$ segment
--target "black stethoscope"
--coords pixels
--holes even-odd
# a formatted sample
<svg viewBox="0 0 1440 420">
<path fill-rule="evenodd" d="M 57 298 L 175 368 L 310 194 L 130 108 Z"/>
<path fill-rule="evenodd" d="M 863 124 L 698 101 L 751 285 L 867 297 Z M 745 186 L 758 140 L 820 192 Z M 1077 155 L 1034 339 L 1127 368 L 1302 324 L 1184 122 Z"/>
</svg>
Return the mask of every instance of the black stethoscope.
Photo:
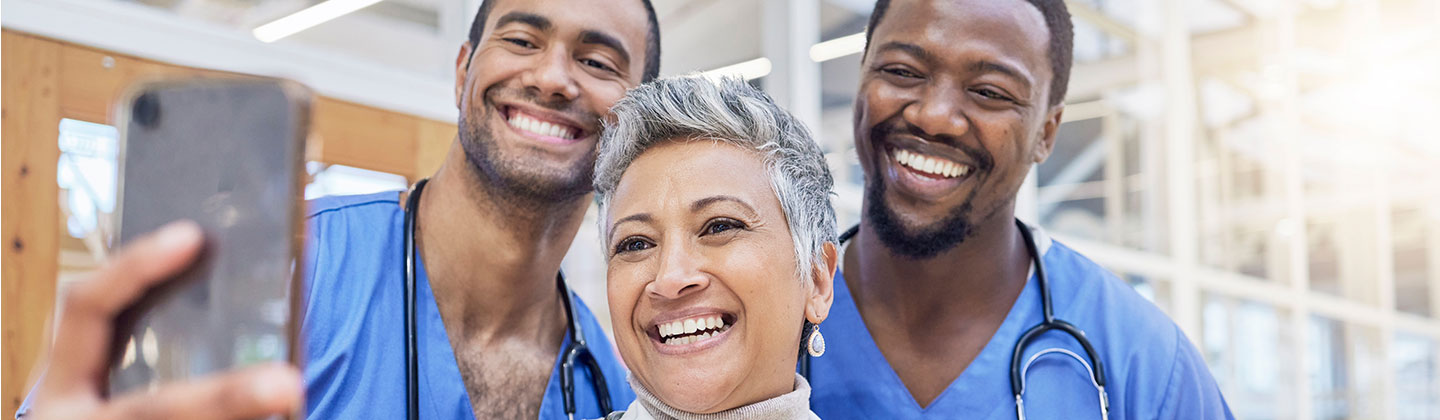
<svg viewBox="0 0 1440 420">
<path fill-rule="evenodd" d="M 414 236 L 420 197 L 428 179 L 421 179 L 415 185 L 406 202 L 404 224 L 404 256 L 406 264 L 405 279 L 405 319 L 407 389 L 407 419 L 418 419 L 418 359 L 416 325 L 416 263 Z M 610 396 L 603 373 L 598 362 L 588 348 L 581 325 L 574 313 L 574 296 L 564 281 L 563 274 L 557 274 L 556 281 L 570 325 L 568 332 L 570 343 L 562 352 L 561 373 L 561 386 L 565 415 L 573 420 L 576 413 L 574 369 L 577 362 L 582 363 L 592 372 L 592 382 L 602 414 L 612 412 Z"/>
<path fill-rule="evenodd" d="M 1021 335 L 1014 347 L 1010 367 L 1010 380 L 1017 410 L 1017 419 L 1025 420 L 1023 396 L 1025 385 L 1025 375 L 1031 365 L 1040 357 L 1049 354 L 1061 354 L 1071 357 L 1086 367 L 1100 402 L 1101 418 L 1108 420 L 1108 398 L 1105 388 L 1105 377 L 1102 364 L 1094 348 L 1081 329 L 1063 320 L 1055 318 L 1046 274 L 1033 235 L 1025 224 L 1016 218 L 1015 222 L 1019 229 L 1032 258 L 1032 263 L 1041 294 L 1044 319 L 1041 324 L 1034 326 Z M 1089 360 L 1069 350 L 1057 347 L 1045 349 L 1033 355 L 1022 364 L 1021 360 L 1026 347 L 1044 333 L 1051 330 L 1059 330 L 1073 337 L 1084 349 Z M 840 235 L 839 240 L 842 246 L 859 232 L 858 224 Z M 809 357 L 802 352 L 799 369 L 802 375 L 809 379 Z"/>
</svg>

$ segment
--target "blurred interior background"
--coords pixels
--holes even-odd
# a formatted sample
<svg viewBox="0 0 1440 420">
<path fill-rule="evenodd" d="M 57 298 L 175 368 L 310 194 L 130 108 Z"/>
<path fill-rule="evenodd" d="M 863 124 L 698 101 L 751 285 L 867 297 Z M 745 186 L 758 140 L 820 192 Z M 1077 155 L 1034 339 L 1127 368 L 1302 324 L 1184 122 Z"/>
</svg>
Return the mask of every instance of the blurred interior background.
<svg viewBox="0 0 1440 420">
<path fill-rule="evenodd" d="M 1440 0 L 1068 0 L 1075 26 L 1075 63 L 1056 153 L 1035 169 L 1019 197 L 1020 215 L 1107 267 L 1168 313 L 1201 349 L 1237 416 L 1246 419 L 1440 419 L 1440 139 L 1434 131 L 1440 101 Z M 453 64 L 479 0 L 2 0 L 5 123 L 4 414 L 10 417 L 28 380 L 58 288 L 98 266 L 114 229 L 117 145 L 109 103 L 125 84 L 156 74 L 256 74 L 294 78 L 321 94 L 309 153 L 307 197 L 395 190 L 433 172 L 454 136 Z M 838 182 L 836 206 L 843 227 L 857 222 L 863 185 L 852 142 L 851 109 L 859 78 L 861 35 L 874 0 L 654 0 L 662 28 L 662 74 L 738 74 L 761 86 L 809 125 L 827 153 Z M 606 324 L 604 273 L 592 210 L 565 264 L 567 277 Z"/>
</svg>

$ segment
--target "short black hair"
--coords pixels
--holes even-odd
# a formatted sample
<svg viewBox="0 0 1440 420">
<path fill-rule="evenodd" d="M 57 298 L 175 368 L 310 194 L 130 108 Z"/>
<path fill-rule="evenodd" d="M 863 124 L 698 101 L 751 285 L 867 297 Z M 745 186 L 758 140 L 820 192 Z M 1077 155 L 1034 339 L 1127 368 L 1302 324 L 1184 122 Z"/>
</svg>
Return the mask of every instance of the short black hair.
<svg viewBox="0 0 1440 420">
<path fill-rule="evenodd" d="M 657 15 L 650 0 L 641 0 L 647 14 L 648 24 L 648 31 L 646 43 L 645 60 L 642 76 L 642 82 L 649 82 L 658 77 L 660 64 L 660 33 Z M 496 0 L 484 0 L 480 6 L 470 28 L 468 39 L 469 44 L 473 47 L 477 45 L 483 33 L 486 21 Z"/>
<path fill-rule="evenodd" d="M 1066 95 L 1073 57 L 1073 26 L 1068 8 L 1063 0 L 1025 0 L 1040 10 L 1045 20 L 1049 35 L 1048 56 L 1052 72 L 1052 80 L 1049 101 L 1052 106 L 1062 103 Z M 877 0 L 869 19 L 865 34 L 865 47 L 867 51 L 874 29 L 878 25 L 888 9 L 891 0 Z"/>
</svg>

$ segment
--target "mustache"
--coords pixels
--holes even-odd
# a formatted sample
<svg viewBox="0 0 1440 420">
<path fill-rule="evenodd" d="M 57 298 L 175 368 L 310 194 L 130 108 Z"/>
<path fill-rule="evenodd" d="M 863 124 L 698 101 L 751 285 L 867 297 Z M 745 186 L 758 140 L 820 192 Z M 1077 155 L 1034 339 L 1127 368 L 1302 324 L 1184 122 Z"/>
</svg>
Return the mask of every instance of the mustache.
<svg viewBox="0 0 1440 420">
<path fill-rule="evenodd" d="M 904 135 L 922 139 L 928 142 L 942 145 L 959 150 L 974 161 L 974 169 L 978 171 L 988 171 L 994 168 L 995 160 L 992 154 L 982 148 L 969 145 L 961 141 L 958 137 L 947 135 L 935 135 L 929 134 L 905 121 L 897 114 L 875 125 L 869 130 L 872 143 L 878 140 L 888 139 L 893 136 Z"/>
</svg>

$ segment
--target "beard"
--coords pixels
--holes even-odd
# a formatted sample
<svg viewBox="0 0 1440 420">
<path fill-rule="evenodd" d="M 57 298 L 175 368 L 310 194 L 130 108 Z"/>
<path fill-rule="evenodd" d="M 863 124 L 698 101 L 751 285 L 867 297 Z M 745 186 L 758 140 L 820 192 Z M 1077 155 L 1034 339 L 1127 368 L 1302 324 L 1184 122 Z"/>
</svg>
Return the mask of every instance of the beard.
<svg viewBox="0 0 1440 420">
<path fill-rule="evenodd" d="M 897 211 L 888 205 L 885 199 L 887 187 L 880 174 L 870 174 L 865 181 L 864 214 L 883 245 L 897 255 L 914 260 L 923 260 L 932 258 L 959 245 L 976 233 L 976 223 L 972 217 L 974 212 L 974 203 L 979 192 L 978 188 L 971 191 L 959 206 L 954 207 L 940 220 L 930 224 L 913 228 L 907 227 Z M 905 124 L 898 118 L 892 118 L 871 128 L 869 134 L 872 142 L 898 133 L 921 137 L 919 132 Z M 976 177 L 993 167 L 993 159 L 988 152 L 975 148 L 966 147 L 957 141 L 945 141 L 947 143 L 966 150 L 967 154 L 977 160 Z M 884 159 L 886 154 L 883 150 L 877 152 L 878 159 Z M 880 162 L 875 162 L 873 167 L 880 168 Z"/>
<path fill-rule="evenodd" d="M 866 183 L 865 210 L 868 220 L 883 245 L 897 255 L 916 260 L 930 259 L 962 243 L 975 233 L 975 224 L 971 221 L 974 193 L 959 206 L 953 209 L 941 220 L 932 224 L 912 229 L 906 227 L 895 210 L 889 207 L 884 200 L 886 187 L 883 181 L 874 179 Z"/>
<path fill-rule="evenodd" d="M 537 165 L 533 156 L 527 156 L 525 145 L 517 145 L 507 148 L 499 144 L 494 133 L 502 127 L 492 126 L 493 121 L 505 124 L 503 116 L 499 116 L 491 98 L 504 87 L 494 86 L 485 91 L 482 107 L 486 111 L 473 121 L 469 112 L 462 112 L 459 121 L 459 136 L 463 152 L 474 173 L 479 177 L 482 187 L 490 191 L 493 200 L 526 209 L 545 208 L 577 199 L 591 192 L 596 151 L 592 149 L 584 157 L 559 168 Z M 524 90 L 516 90 L 510 94 L 545 107 L 574 114 L 588 115 L 593 113 L 574 110 L 579 105 L 572 102 L 546 104 Z"/>
</svg>

